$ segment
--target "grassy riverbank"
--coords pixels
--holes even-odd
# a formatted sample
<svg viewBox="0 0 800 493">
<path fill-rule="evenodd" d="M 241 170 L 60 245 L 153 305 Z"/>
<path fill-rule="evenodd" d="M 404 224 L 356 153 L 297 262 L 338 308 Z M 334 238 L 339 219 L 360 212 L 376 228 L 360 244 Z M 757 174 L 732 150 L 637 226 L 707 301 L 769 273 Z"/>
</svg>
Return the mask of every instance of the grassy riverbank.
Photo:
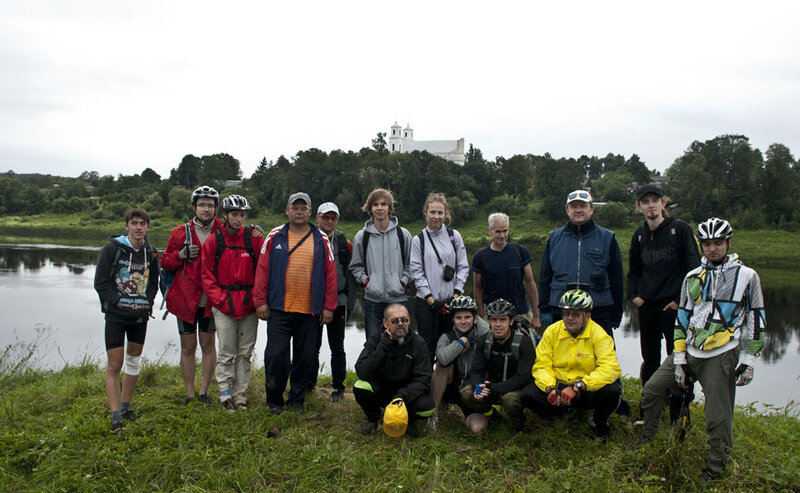
<svg viewBox="0 0 800 493">
<path fill-rule="evenodd" d="M 701 407 L 692 412 L 695 424 L 684 443 L 673 442 L 665 426 L 658 440 L 640 451 L 628 450 L 637 434 L 613 417 L 611 442 L 602 445 L 589 437 L 585 419 L 548 424 L 529 415 L 526 432 L 517 435 L 499 426 L 476 438 L 464 429 L 455 407 L 443 415 L 441 429 L 434 435 L 424 430 L 419 439 L 391 439 L 380 433 L 366 438 L 358 432 L 364 418 L 349 392 L 344 403 L 331 404 L 324 382 L 308 400 L 306 413 L 271 416 L 264 405 L 263 369 L 255 371 L 250 387 L 251 407 L 233 415 L 217 406 L 211 410 L 196 404 L 180 407 L 182 386 L 178 367 L 148 361 L 144 364 L 134 402 L 141 419 L 127 425 L 122 436 L 111 435 L 103 387 L 103 371 L 90 361 L 55 372 L 5 369 L 0 382 L 0 491 L 220 491 L 224 490 L 369 491 L 687 491 L 701 488 L 694 480 L 700 473 L 706 446 Z M 727 476 L 716 485 L 720 491 L 797 491 L 800 487 L 800 426 L 796 407 L 761 416 L 748 409 L 737 409 L 735 421 L 736 446 Z M 638 404 L 637 382 L 625 380 L 626 398 Z"/>
</svg>

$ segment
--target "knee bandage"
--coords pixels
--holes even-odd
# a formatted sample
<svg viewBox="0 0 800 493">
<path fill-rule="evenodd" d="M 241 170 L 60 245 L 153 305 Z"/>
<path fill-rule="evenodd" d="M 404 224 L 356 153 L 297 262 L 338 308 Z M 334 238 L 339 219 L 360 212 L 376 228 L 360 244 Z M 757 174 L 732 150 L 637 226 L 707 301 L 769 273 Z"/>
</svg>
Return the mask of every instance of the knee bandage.
<svg viewBox="0 0 800 493">
<path fill-rule="evenodd" d="M 136 376 L 139 374 L 140 366 L 140 362 L 141 356 L 132 356 L 126 353 L 124 359 L 124 372 L 132 376 Z"/>
</svg>

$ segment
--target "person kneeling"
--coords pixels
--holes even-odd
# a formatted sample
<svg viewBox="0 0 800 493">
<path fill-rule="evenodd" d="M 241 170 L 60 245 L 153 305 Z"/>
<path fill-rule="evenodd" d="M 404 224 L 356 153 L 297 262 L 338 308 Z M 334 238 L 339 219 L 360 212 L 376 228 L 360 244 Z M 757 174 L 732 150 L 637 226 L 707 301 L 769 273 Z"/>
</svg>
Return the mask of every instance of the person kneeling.
<svg viewBox="0 0 800 493">
<path fill-rule="evenodd" d="M 478 340 L 470 376 L 471 386 L 462 391 L 462 398 L 467 406 L 476 412 L 467 417 L 466 424 L 471 431 L 476 434 L 482 433 L 488 425 L 488 418 L 496 412 L 495 406 L 502 405 L 502 413 L 509 427 L 517 432 L 524 426 L 524 410 L 520 398 L 521 390 L 531 381 L 531 369 L 536 358 L 534 341 L 513 318 L 516 313 L 514 305 L 502 299 L 497 299 L 486 306 L 485 311 L 488 317 L 491 330 L 484 338 Z"/>
<path fill-rule="evenodd" d="M 522 393 L 522 401 L 539 416 L 546 419 L 566 415 L 570 408 L 594 410 L 592 430 L 597 437 L 606 438 L 610 431 L 608 419 L 620 403 L 621 395 L 621 386 L 618 380 L 621 373 L 612 339 L 603 328 L 591 319 L 592 299 L 588 292 L 578 289 L 567 291 L 559 302 L 563 319 L 547 327 L 537 348 L 536 361 L 533 370 L 534 383 L 526 387 Z"/>
<path fill-rule="evenodd" d="M 355 365 L 355 369 L 359 379 L 355 382 L 353 392 L 356 400 L 363 410 L 368 421 L 360 430 L 364 435 L 371 434 L 377 427 L 381 407 L 385 407 L 397 399 L 401 399 L 408 411 L 409 421 L 406 433 L 412 437 L 418 435 L 414 426 L 416 420 L 429 417 L 434 412 L 434 404 L 430 392 L 430 383 L 432 371 L 427 345 L 421 336 L 409 329 L 410 320 L 408 310 L 402 304 L 394 303 L 386 307 L 382 321 L 384 330 L 372 334 L 368 339 Z"/>
<path fill-rule="evenodd" d="M 484 339 L 489 332 L 488 324 L 477 316 L 477 304 L 470 296 L 457 296 L 450 304 L 450 311 L 452 315 L 452 327 L 438 338 L 436 350 L 436 364 L 431 381 L 431 390 L 435 406 L 434 414 L 428 419 L 428 427 L 435 432 L 438 428 L 438 412 L 443 399 L 450 403 L 458 405 L 467 418 L 475 412 L 466 406 L 461 396 L 462 392 L 471 393 L 472 387 L 469 382 L 469 377 L 474 358 L 477 341 Z"/>
</svg>

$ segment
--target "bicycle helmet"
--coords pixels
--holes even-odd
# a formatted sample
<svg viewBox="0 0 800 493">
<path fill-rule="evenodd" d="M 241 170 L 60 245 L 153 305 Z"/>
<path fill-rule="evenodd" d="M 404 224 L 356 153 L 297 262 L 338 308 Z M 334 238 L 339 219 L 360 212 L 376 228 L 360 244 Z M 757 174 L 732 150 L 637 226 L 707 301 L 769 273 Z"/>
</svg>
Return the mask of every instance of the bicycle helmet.
<svg viewBox="0 0 800 493">
<path fill-rule="evenodd" d="M 592 310 L 593 306 L 593 301 L 591 295 L 586 291 L 578 289 L 570 290 L 564 293 L 559 302 L 559 308 L 566 309 L 580 310 L 581 311 L 588 312 Z"/>
<path fill-rule="evenodd" d="M 452 314 L 457 311 L 467 310 L 472 312 L 473 314 L 477 313 L 477 304 L 470 296 L 461 295 L 454 298 L 449 305 L 449 310 Z"/>
<path fill-rule="evenodd" d="M 697 236 L 699 240 L 723 239 L 727 239 L 731 238 L 733 233 L 730 224 L 726 220 L 715 217 L 712 217 L 699 224 L 697 230 Z"/>
<path fill-rule="evenodd" d="M 222 209 L 226 212 L 236 210 L 241 210 L 246 211 L 250 209 L 247 199 L 242 196 L 238 195 L 231 195 L 224 198 L 222 202 Z"/>
<path fill-rule="evenodd" d="M 487 305 L 485 309 L 486 315 L 490 317 L 493 316 L 499 317 L 502 316 L 508 316 L 512 317 L 516 314 L 516 310 L 515 306 L 511 303 L 501 298 L 500 298 L 493 301 Z"/>
<path fill-rule="evenodd" d="M 219 195 L 217 191 L 213 188 L 208 186 L 201 186 L 194 190 L 192 194 L 191 199 L 192 206 L 195 206 L 198 199 L 201 198 L 210 198 L 214 200 L 215 206 L 219 205 Z"/>
</svg>

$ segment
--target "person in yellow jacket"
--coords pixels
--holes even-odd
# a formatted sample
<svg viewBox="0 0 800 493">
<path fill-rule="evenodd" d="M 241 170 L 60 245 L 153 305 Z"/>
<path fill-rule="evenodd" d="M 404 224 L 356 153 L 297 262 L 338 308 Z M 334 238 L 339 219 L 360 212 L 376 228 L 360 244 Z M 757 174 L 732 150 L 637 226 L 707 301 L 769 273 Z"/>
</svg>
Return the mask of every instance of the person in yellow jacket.
<svg viewBox="0 0 800 493">
<path fill-rule="evenodd" d="M 608 419 L 620 403 L 622 391 L 619 381 L 621 371 L 614 348 L 614 341 L 601 326 L 590 319 L 593 303 L 590 293 L 577 289 L 565 292 L 559 303 L 563 319 L 547 327 L 537 347 L 535 363 L 532 372 L 534 382 L 524 387 L 521 398 L 523 403 L 541 417 L 547 419 L 567 414 L 570 408 L 595 410 L 590 425 L 595 436 L 605 439 L 610 433 Z"/>
</svg>

